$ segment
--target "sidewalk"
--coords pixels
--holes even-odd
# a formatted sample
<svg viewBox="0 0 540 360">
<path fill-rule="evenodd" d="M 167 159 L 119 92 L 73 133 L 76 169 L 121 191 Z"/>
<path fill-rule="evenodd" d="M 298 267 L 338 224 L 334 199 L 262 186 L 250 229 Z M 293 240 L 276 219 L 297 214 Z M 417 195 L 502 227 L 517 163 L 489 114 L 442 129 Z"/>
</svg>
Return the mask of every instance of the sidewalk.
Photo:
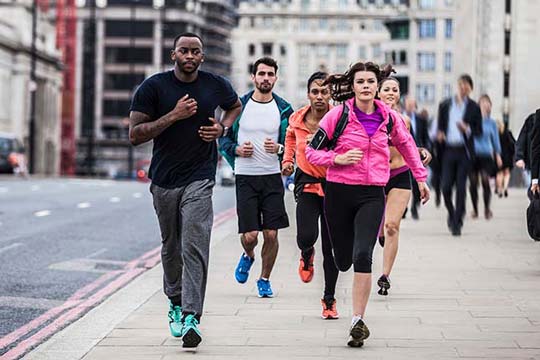
<svg viewBox="0 0 540 360">
<path fill-rule="evenodd" d="M 166 316 L 167 304 L 161 289 L 161 265 L 156 266 L 74 324 L 55 336 L 26 357 L 32 359 L 139 360 L 170 359 L 353 359 L 540 359 L 540 243 L 535 243 L 526 235 L 525 210 L 528 202 L 522 189 L 512 189 L 508 199 L 493 199 L 494 218 L 490 221 L 467 219 L 461 238 L 452 237 L 446 229 L 446 212 L 443 207 L 436 209 L 432 201 L 421 210 L 421 221 L 406 219 L 402 224 L 401 242 L 389 297 L 378 296 L 374 285 L 365 318 L 372 334 L 362 349 L 347 348 L 346 344 L 351 312 L 351 272 L 340 275 L 336 297 L 341 318 L 333 321 L 323 321 L 320 317 L 320 299 L 322 292 L 322 271 L 320 245 L 317 246 L 315 279 L 309 284 L 302 284 L 297 275 L 298 253 L 295 241 L 295 226 L 280 233 L 280 253 L 271 279 L 276 296 L 272 299 L 259 299 L 256 295 L 255 281 L 260 270 L 260 257 L 255 264 L 247 284 L 236 284 L 233 272 L 241 252 L 234 218 L 214 230 L 206 305 L 201 329 L 205 337 L 196 354 L 183 351 L 180 340 L 169 336 Z M 378 244 L 374 256 L 374 284 L 380 274 L 382 253 Z M 294 204 L 290 192 L 287 197 L 291 222 L 294 222 Z M 101 334 L 92 333 L 105 323 L 111 326 Z M 112 326 L 107 320 L 115 316 L 119 318 Z M 133 309 L 122 315 L 126 303 Z"/>
</svg>

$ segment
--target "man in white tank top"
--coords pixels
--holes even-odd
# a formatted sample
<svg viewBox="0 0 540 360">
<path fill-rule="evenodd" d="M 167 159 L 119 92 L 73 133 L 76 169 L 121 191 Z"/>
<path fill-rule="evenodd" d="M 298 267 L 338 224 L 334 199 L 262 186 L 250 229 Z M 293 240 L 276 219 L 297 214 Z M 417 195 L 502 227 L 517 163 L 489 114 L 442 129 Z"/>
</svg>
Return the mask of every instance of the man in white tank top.
<svg viewBox="0 0 540 360">
<path fill-rule="evenodd" d="M 269 279 L 278 251 L 278 229 L 290 226 L 284 203 L 284 189 L 280 172 L 280 159 L 283 152 L 284 138 L 289 116 L 292 112 L 291 105 L 272 92 L 274 85 L 277 80 L 277 63 L 272 58 L 261 58 L 254 63 L 252 74 L 252 80 L 256 89 L 242 98 L 243 111 L 233 129 L 233 133 L 220 141 L 221 151 L 233 155 L 236 178 L 236 191 L 239 231 L 244 252 L 241 256 L 235 272 L 235 278 L 240 283 L 246 283 L 250 269 L 255 259 L 254 250 L 258 242 L 258 232 L 263 231 L 264 244 L 261 251 L 262 265 L 261 273 L 257 283 L 259 297 L 272 297 L 273 293 Z"/>
</svg>

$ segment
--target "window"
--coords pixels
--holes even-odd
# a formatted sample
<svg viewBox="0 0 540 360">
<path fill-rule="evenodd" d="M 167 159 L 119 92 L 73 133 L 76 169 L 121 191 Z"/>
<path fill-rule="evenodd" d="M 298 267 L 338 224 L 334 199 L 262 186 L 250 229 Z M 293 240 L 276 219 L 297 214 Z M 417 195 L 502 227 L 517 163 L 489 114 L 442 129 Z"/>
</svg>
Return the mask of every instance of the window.
<svg viewBox="0 0 540 360">
<path fill-rule="evenodd" d="M 506 72 L 505 74 L 504 72 L 504 86 L 503 93 L 504 97 L 509 97 L 510 87 L 510 74 Z"/>
<path fill-rule="evenodd" d="M 317 48 L 317 55 L 320 56 L 328 56 L 329 54 L 329 49 L 328 45 L 318 45 Z"/>
<path fill-rule="evenodd" d="M 391 22 L 387 24 L 387 27 L 393 40 L 400 39 L 408 39 L 409 37 L 409 21 L 397 21 L 395 22 Z"/>
<path fill-rule="evenodd" d="M 504 38 L 504 54 L 506 55 L 510 55 L 511 36 L 511 35 L 510 31 L 505 31 Z"/>
<path fill-rule="evenodd" d="M 446 19 L 445 22 L 445 36 L 447 39 L 451 39 L 453 35 L 453 23 L 452 19 Z"/>
<path fill-rule="evenodd" d="M 304 31 L 308 31 L 309 29 L 309 23 L 308 19 L 304 18 L 303 18 L 301 19 L 300 20 L 300 30 Z"/>
<path fill-rule="evenodd" d="M 373 57 L 375 58 L 379 58 L 381 55 L 381 48 L 380 44 L 374 44 L 372 45 Z"/>
<path fill-rule="evenodd" d="M 105 49 L 105 62 L 109 64 L 125 63 L 128 64 L 152 64 L 153 60 L 153 48 L 143 48 L 135 47 L 137 48 L 125 47 L 115 47 L 107 46 Z"/>
<path fill-rule="evenodd" d="M 338 6 L 341 8 L 346 8 L 348 4 L 348 0 L 339 0 L 338 2 Z"/>
<path fill-rule="evenodd" d="M 303 10 L 307 10 L 309 8 L 310 4 L 310 0 L 302 0 L 301 5 L 301 6 Z"/>
<path fill-rule="evenodd" d="M 164 39 L 174 39 L 177 35 L 187 31 L 187 28 L 186 23 L 180 22 L 164 22 L 162 26 L 162 35 Z M 172 47 L 173 45 L 171 40 L 170 46 Z"/>
<path fill-rule="evenodd" d="M 248 74 L 252 74 L 253 72 L 253 65 L 254 65 L 253 63 L 249 63 L 247 66 L 247 68 Z"/>
<path fill-rule="evenodd" d="M 263 26 L 266 28 L 271 28 L 273 23 L 271 17 L 263 17 Z"/>
<path fill-rule="evenodd" d="M 273 45 L 272 43 L 262 43 L 263 55 L 272 55 L 272 51 Z"/>
<path fill-rule="evenodd" d="M 366 47 L 364 46 L 359 46 L 358 51 L 358 56 L 360 60 L 365 60 L 367 58 L 366 53 Z"/>
<path fill-rule="evenodd" d="M 418 24 L 419 38 L 435 38 L 436 36 L 436 20 L 434 19 L 426 19 L 422 20 L 419 20 Z"/>
<path fill-rule="evenodd" d="M 249 44 L 248 48 L 248 52 L 250 56 L 256 55 L 255 54 L 255 45 L 253 44 Z"/>
<path fill-rule="evenodd" d="M 153 38 L 153 33 L 154 27 L 152 21 L 141 21 L 137 20 L 132 22 L 128 20 L 105 20 L 105 35 L 108 37 L 128 37 L 133 36 L 139 38 L 143 37 L 146 38 Z"/>
<path fill-rule="evenodd" d="M 416 96 L 418 100 L 419 103 L 433 103 L 435 100 L 435 85 L 431 84 L 417 84 L 416 87 Z"/>
<path fill-rule="evenodd" d="M 309 46 L 305 44 L 303 44 L 299 46 L 299 50 L 300 58 L 302 59 L 306 59 L 309 55 Z"/>
<path fill-rule="evenodd" d="M 417 70 L 425 72 L 430 71 L 435 71 L 436 63 L 436 56 L 434 52 L 418 52 L 417 57 Z"/>
<path fill-rule="evenodd" d="M 280 45 L 280 54 L 281 56 L 285 56 L 287 52 L 286 50 L 286 46 L 284 45 Z"/>
<path fill-rule="evenodd" d="M 328 29 L 328 20 L 326 18 L 322 18 L 320 19 L 319 20 L 319 28 L 322 29 Z"/>
<path fill-rule="evenodd" d="M 449 84 L 445 84 L 443 90 L 443 96 L 446 98 L 448 98 L 452 96 L 452 86 Z"/>
<path fill-rule="evenodd" d="M 444 70 L 447 72 L 451 72 L 452 70 L 452 53 L 450 52 L 445 52 L 444 57 Z"/>
<path fill-rule="evenodd" d="M 408 64 L 407 63 L 407 51 L 405 50 L 401 50 L 399 53 L 399 64 L 404 65 Z"/>
<path fill-rule="evenodd" d="M 144 80 L 145 76 L 141 73 L 135 74 L 125 74 L 105 73 L 104 80 L 104 88 L 107 90 L 126 90 L 131 91 Z"/>
<path fill-rule="evenodd" d="M 435 0 L 419 0 L 418 5 L 420 9 L 430 9 L 434 8 L 435 2 Z"/>
<path fill-rule="evenodd" d="M 348 20 L 344 19 L 342 20 L 338 20 L 337 23 L 337 27 L 336 25 L 337 30 L 346 31 L 350 30 L 350 23 Z"/>
<path fill-rule="evenodd" d="M 347 44 L 337 44 L 336 47 L 336 55 L 338 59 L 341 58 L 347 58 L 348 46 Z"/>
</svg>

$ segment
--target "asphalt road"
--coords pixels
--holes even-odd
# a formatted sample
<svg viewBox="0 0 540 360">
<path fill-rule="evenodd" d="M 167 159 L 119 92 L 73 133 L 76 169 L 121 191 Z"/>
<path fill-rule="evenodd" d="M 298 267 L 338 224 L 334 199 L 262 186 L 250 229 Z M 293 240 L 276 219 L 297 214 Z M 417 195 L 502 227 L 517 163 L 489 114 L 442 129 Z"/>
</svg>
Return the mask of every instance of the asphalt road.
<svg viewBox="0 0 540 360">
<path fill-rule="evenodd" d="M 158 222 L 153 209 L 149 185 L 145 183 L 98 180 L 61 179 L 21 180 L 0 177 L 0 356 L 18 343 L 38 332 L 41 328 L 51 323 L 52 318 L 36 327 L 27 327 L 31 321 L 62 305 L 80 289 L 94 282 L 105 274 L 124 269 L 131 261 L 160 246 Z M 215 187 L 214 194 L 214 209 L 216 216 L 235 206 L 234 187 Z M 25 333 L 19 337 L 12 334 L 26 326 Z M 8 336 L 16 341 L 8 343 Z"/>
</svg>

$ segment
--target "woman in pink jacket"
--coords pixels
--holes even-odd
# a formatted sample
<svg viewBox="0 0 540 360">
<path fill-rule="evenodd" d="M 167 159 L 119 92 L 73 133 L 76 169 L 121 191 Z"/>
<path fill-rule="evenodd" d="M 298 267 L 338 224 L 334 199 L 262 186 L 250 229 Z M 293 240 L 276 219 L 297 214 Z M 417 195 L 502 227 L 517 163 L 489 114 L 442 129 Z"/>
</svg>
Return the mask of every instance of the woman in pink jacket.
<svg viewBox="0 0 540 360">
<path fill-rule="evenodd" d="M 363 319 L 371 288 L 371 276 L 372 254 L 384 213 L 385 203 L 384 187 L 389 179 L 389 138 L 402 155 L 418 183 L 422 199 L 424 203 L 429 199 L 429 190 L 425 183 L 428 174 L 421 162 L 417 147 L 404 123 L 395 112 L 382 102 L 375 99 L 381 72 L 378 66 L 372 62 L 363 63 L 359 62 L 353 65 L 345 74 L 331 76 L 327 81 L 331 87 L 333 100 L 345 101 L 344 106 L 336 106 L 326 114 L 320 123 L 320 127 L 306 151 L 307 160 L 315 165 L 328 167 L 324 209 L 328 226 L 336 264 L 340 271 L 347 271 L 352 265 L 354 269 L 353 290 L 353 317 L 350 330 L 348 345 L 354 347 L 360 347 L 369 336 L 369 331 Z M 328 150 L 326 143 L 332 141 L 335 130 L 345 106 L 348 110 L 348 123 L 334 145 Z"/>
</svg>

